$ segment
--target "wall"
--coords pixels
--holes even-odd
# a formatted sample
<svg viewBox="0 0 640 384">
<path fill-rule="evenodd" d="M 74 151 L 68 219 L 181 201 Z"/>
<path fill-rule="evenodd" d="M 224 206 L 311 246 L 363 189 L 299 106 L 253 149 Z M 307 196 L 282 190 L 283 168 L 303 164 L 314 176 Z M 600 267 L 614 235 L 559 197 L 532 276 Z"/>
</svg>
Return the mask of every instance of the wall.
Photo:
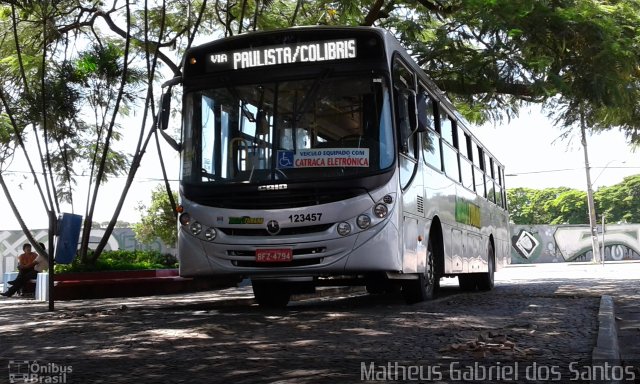
<svg viewBox="0 0 640 384">
<path fill-rule="evenodd" d="M 588 225 L 562 225 L 558 226 L 544 225 L 511 225 L 511 264 L 592 261 L 592 244 Z M 604 237 L 606 261 L 640 260 L 640 224 L 614 224 L 606 226 L 606 231 Z M 602 235 L 601 226 L 598 226 L 598 238 L 600 247 L 602 247 Z"/>
<path fill-rule="evenodd" d="M 29 242 L 23 232 L 19 230 L 13 231 L 0 231 L 0 282 L 5 271 L 12 271 L 16 269 L 17 263 L 17 256 L 22 253 L 22 245 Z M 167 253 L 176 254 L 176 249 L 168 247 L 158 239 L 150 244 L 142 244 L 136 240 L 132 228 L 115 228 L 112 233 L 104 250 L 156 250 L 162 253 Z M 104 229 L 93 229 L 91 233 L 90 243 L 89 248 L 95 248 L 104 233 Z M 44 229 L 42 230 L 33 230 L 32 232 L 36 240 L 46 244 L 48 235 L 48 231 Z"/>
</svg>

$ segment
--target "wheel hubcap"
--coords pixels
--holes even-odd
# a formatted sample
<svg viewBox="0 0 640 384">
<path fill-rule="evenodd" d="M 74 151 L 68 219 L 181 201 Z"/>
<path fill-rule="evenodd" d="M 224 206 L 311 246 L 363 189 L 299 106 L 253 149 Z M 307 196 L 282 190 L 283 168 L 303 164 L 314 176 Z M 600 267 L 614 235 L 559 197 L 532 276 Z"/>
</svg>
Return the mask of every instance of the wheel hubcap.
<svg viewBox="0 0 640 384">
<path fill-rule="evenodd" d="M 427 263 L 425 267 L 425 283 L 427 287 L 433 285 L 435 279 L 433 256 L 431 249 L 429 249 L 427 253 Z"/>
</svg>

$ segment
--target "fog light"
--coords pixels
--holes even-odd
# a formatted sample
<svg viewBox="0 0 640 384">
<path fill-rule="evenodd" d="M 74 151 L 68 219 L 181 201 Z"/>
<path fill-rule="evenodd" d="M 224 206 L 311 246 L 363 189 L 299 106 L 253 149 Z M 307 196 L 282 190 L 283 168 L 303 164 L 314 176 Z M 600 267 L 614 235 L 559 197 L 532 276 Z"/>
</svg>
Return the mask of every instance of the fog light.
<svg viewBox="0 0 640 384">
<path fill-rule="evenodd" d="M 202 229 L 202 225 L 199 223 L 195 221 L 189 226 L 190 230 L 193 235 L 197 235 L 201 233 Z"/>
<path fill-rule="evenodd" d="M 374 214 L 379 218 L 383 218 L 387 215 L 388 211 L 386 204 L 378 203 L 374 208 Z"/>
<path fill-rule="evenodd" d="M 368 215 L 364 214 L 362 214 L 358 216 L 356 222 L 359 228 L 361 229 L 365 229 L 369 227 L 371 223 L 371 219 Z"/>
<path fill-rule="evenodd" d="M 209 228 L 205 230 L 204 235 L 207 241 L 212 241 L 216 238 L 217 234 L 215 229 L 211 228 Z"/>
<path fill-rule="evenodd" d="M 338 224 L 337 229 L 338 233 L 342 236 L 347 236 L 351 231 L 351 227 L 349 223 L 345 222 L 342 222 Z"/>
<path fill-rule="evenodd" d="M 182 213 L 179 218 L 180 223 L 183 225 L 189 225 L 189 224 L 191 221 L 190 215 L 187 213 Z"/>
</svg>

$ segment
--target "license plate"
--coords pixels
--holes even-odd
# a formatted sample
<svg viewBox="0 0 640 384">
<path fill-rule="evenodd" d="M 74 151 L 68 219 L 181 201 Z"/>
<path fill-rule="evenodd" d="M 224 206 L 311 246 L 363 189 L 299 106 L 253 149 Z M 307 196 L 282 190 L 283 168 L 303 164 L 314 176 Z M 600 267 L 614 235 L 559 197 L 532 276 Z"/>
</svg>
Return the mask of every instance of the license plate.
<svg viewBox="0 0 640 384">
<path fill-rule="evenodd" d="M 256 249 L 256 262 L 288 262 L 292 261 L 292 249 Z"/>
</svg>

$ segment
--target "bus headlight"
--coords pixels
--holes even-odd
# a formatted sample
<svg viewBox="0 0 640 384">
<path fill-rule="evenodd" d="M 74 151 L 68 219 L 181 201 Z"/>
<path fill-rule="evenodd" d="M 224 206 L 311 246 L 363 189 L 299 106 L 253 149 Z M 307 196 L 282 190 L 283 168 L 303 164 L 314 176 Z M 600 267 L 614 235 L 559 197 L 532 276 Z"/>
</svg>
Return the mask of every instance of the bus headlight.
<svg viewBox="0 0 640 384">
<path fill-rule="evenodd" d="M 192 234 L 196 236 L 201 233 L 202 229 L 202 225 L 196 221 L 194 221 L 190 226 L 189 228 Z"/>
<path fill-rule="evenodd" d="M 358 216 L 356 221 L 357 225 L 360 229 L 367 229 L 371 224 L 371 219 L 368 215 L 364 214 L 362 214 Z"/>
<path fill-rule="evenodd" d="M 205 237 L 207 241 L 212 241 L 216 238 L 217 234 L 216 230 L 212 228 L 207 228 L 204 233 L 204 237 Z"/>
<path fill-rule="evenodd" d="M 182 225 L 189 225 L 189 224 L 191 221 L 190 215 L 189 214 L 185 212 L 180 215 L 179 220 Z"/>
<path fill-rule="evenodd" d="M 338 224 L 337 228 L 337 232 L 342 236 L 346 236 L 350 234 L 351 232 L 351 226 L 349 223 L 345 222 L 342 222 Z"/>
<path fill-rule="evenodd" d="M 381 203 L 379 203 L 375 205 L 373 211 L 376 217 L 377 216 L 378 218 L 382 218 L 386 217 L 387 213 L 388 213 L 388 209 L 386 205 Z"/>
</svg>

